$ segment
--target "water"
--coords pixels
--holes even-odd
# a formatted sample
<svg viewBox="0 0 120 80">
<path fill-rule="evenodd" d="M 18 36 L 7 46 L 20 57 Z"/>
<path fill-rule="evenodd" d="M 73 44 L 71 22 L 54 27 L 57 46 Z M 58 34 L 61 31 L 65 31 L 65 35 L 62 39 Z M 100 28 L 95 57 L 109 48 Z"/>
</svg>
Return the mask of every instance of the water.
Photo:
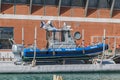
<svg viewBox="0 0 120 80">
<path fill-rule="evenodd" d="M 63 77 L 63 80 L 120 80 L 120 73 L 58 73 L 54 75 L 59 75 Z M 52 79 L 54 74 L 52 73 L 53 74 L 47 73 L 49 74 L 45 73 L 47 74 L 0 74 L 0 80 L 54 80 Z"/>
</svg>

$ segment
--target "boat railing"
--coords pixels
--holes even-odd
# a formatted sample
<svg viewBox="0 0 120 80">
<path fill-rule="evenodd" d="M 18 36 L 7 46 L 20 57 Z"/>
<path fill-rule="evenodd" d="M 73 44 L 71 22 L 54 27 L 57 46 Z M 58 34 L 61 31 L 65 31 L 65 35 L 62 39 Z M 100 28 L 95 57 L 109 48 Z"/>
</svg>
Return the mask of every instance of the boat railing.
<svg viewBox="0 0 120 80">
<path fill-rule="evenodd" d="M 72 44 L 71 44 L 67 47 L 70 48 L 72 47 Z"/>
<path fill-rule="evenodd" d="M 72 44 L 68 43 L 58 42 L 60 43 L 57 43 L 51 44 L 51 47 L 54 48 L 75 48 L 76 46 L 77 45 L 70 43 Z"/>
<path fill-rule="evenodd" d="M 58 48 L 64 47 L 63 46 L 63 44 L 61 44 Z"/>
</svg>

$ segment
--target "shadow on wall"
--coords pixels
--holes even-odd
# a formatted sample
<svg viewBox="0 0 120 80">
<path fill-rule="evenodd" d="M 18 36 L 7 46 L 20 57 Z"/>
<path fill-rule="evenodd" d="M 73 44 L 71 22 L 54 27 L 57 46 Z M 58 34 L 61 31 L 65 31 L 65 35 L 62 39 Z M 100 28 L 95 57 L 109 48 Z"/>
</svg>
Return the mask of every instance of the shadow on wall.
<svg viewBox="0 0 120 80">
<path fill-rule="evenodd" d="M 63 14 L 69 10 L 71 9 L 67 7 L 61 7 L 60 10 L 60 15 Z"/>
<path fill-rule="evenodd" d="M 88 9 L 88 13 L 87 16 L 89 16 L 98 10 L 96 9 Z"/>
<path fill-rule="evenodd" d="M 120 13 L 120 11 L 118 10 L 114 10 L 113 12 L 113 16 L 111 17 L 114 17 Z"/>
<path fill-rule="evenodd" d="M 1 11 L 3 12 L 8 9 L 14 6 L 12 5 L 14 4 L 2 4 L 1 7 L 2 5 Z"/>
<path fill-rule="evenodd" d="M 43 6 L 32 6 L 32 13 L 33 13 L 43 8 Z"/>
</svg>

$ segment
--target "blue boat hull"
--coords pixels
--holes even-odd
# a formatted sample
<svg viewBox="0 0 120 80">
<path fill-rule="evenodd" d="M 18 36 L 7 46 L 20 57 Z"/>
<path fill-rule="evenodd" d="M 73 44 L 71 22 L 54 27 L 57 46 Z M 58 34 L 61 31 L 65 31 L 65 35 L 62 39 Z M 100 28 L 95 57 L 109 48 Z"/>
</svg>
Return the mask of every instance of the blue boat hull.
<svg viewBox="0 0 120 80">
<path fill-rule="evenodd" d="M 105 50 L 108 49 L 108 45 L 106 44 L 100 43 L 102 44 L 98 44 L 91 46 L 86 47 L 82 48 L 84 47 L 70 48 L 56 48 L 54 49 L 52 48 L 41 50 L 37 48 L 36 51 L 36 57 L 37 59 L 48 58 L 72 58 L 73 56 L 73 58 L 77 57 L 75 58 L 80 57 L 87 57 L 85 56 L 90 57 L 95 56 L 102 53 L 103 49 L 103 46 L 105 46 Z M 22 57 L 23 59 L 28 58 L 33 58 L 34 56 L 34 49 L 32 48 L 25 48 L 22 53 Z"/>
</svg>

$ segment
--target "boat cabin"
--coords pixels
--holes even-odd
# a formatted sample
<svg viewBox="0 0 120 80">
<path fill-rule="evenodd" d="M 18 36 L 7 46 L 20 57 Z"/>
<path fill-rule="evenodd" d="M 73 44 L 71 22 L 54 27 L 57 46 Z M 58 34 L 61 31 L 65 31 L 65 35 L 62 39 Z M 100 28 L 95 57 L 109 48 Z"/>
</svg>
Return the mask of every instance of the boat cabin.
<svg viewBox="0 0 120 80">
<path fill-rule="evenodd" d="M 46 32 L 46 37 L 48 44 L 47 43 L 47 48 L 76 48 L 76 45 L 75 40 L 71 34 L 71 30 L 73 29 L 70 29 L 70 26 L 65 26 L 60 29 L 47 29 Z"/>
</svg>

